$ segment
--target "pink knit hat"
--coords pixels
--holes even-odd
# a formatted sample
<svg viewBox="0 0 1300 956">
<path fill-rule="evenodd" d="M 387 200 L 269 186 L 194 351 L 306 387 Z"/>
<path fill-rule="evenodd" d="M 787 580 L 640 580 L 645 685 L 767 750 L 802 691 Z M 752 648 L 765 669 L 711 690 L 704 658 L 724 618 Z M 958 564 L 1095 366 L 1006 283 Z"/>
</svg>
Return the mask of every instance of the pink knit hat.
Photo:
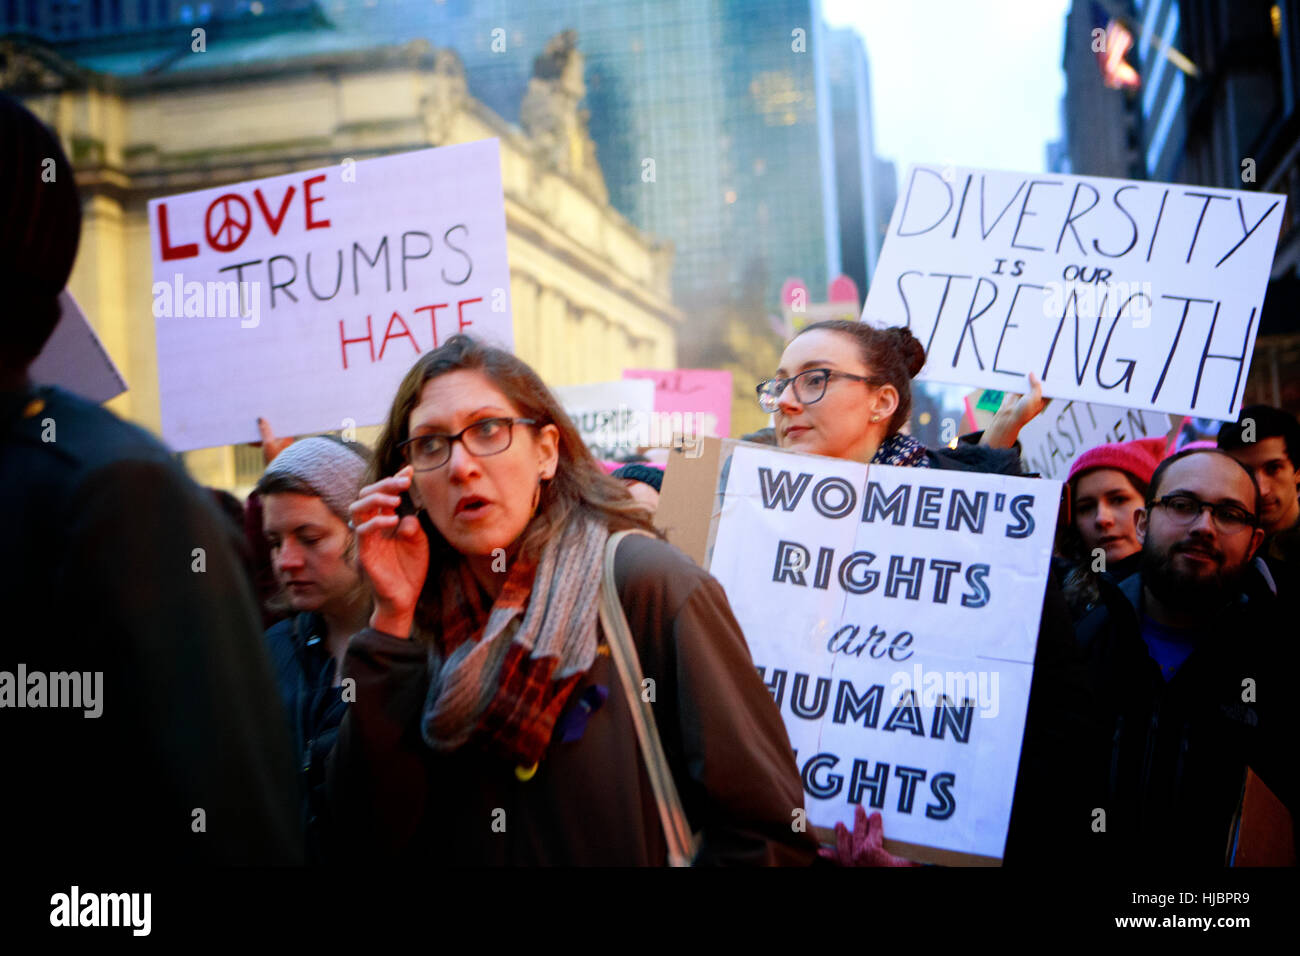
<svg viewBox="0 0 1300 956">
<path fill-rule="evenodd" d="M 1122 471 L 1134 477 L 1144 484 L 1149 485 L 1155 468 L 1165 456 L 1167 440 L 1163 437 L 1151 437 L 1125 442 L 1100 445 L 1090 449 L 1080 456 L 1071 466 L 1067 480 L 1072 482 L 1075 477 L 1083 472 L 1099 468 L 1110 468 Z"/>
</svg>

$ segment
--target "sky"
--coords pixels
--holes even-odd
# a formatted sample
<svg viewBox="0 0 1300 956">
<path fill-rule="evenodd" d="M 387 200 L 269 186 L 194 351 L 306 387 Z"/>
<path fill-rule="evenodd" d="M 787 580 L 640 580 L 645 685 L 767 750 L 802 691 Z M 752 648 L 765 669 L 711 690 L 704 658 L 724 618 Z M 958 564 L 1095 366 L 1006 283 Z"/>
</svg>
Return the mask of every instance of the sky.
<svg viewBox="0 0 1300 956">
<path fill-rule="evenodd" d="M 831 27 L 853 26 L 864 39 L 871 75 L 877 156 L 895 161 L 900 181 L 913 162 L 1035 172 L 1046 171 L 1045 144 L 1060 137 L 1060 101 L 1064 91 L 1064 74 L 1061 68 L 1065 22 L 1070 0 L 823 0 L 823 17 Z"/>
</svg>

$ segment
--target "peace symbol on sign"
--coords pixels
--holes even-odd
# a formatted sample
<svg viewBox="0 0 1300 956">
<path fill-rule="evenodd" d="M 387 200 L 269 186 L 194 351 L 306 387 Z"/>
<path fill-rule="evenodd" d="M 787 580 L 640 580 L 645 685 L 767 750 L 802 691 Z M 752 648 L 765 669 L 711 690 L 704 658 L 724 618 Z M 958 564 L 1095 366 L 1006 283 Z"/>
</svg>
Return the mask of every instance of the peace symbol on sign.
<svg viewBox="0 0 1300 956">
<path fill-rule="evenodd" d="M 248 236 L 252 223 L 251 209 L 246 200 L 238 194 L 224 194 L 216 199 L 209 205 L 205 218 L 206 235 L 210 246 L 216 251 L 227 252 L 238 248 Z M 221 206 L 220 223 L 214 233 L 213 226 L 213 212 Z M 242 216 L 237 215 L 232 205 L 232 201 L 242 207 Z"/>
</svg>

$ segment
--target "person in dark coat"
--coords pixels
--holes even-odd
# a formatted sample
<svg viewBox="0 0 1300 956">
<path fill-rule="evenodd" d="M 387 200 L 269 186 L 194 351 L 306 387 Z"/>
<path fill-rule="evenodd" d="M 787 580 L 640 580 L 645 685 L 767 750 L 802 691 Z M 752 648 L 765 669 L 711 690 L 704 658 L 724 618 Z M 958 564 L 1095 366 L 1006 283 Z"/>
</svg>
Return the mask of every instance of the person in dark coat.
<svg viewBox="0 0 1300 956">
<path fill-rule="evenodd" d="M 1118 584 L 1103 582 L 1103 603 L 1079 623 L 1078 634 L 1112 741 L 1106 768 L 1090 785 L 1099 809 L 1095 839 L 1110 862 L 1223 867 L 1233 818 L 1240 800 L 1248 766 L 1295 813 L 1294 725 L 1286 682 L 1294 678 L 1293 643 L 1272 626 L 1273 597 L 1248 569 L 1263 536 L 1258 520 L 1259 492 L 1249 472 L 1221 450 L 1197 449 L 1178 453 L 1162 462 L 1153 475 L 1147 509 L 1138 516 L 1145 536 L 1139 572 Z"/>
<path fill-rule="evenodd" d="M 964 436 L 954 448 L 931 450 L 901 431 L 911 410 L 911 380 L 926 363 L 925 348 L 906 327 L 878 328 L 864 322 L 829 320 L 808 325 L 786 345 L 775 377 L 757 385 L 760 409 L 773 414 L 777 443 L 781 448 L 873 464 L 1022 475 L 1017 441 L 1020 429 L 1044 408 L 1039 383 L 1032 378 L 1030 394 L 1007 396 L 989 428 L 980 436 Z M 1020 761 L 1004 859 L 1008 865 L 1040 862 L 1055 865 L 1086 856 L 1087 808 L 1077 783 L 1087 778 L 1086 764 L 1101 759 L 1099 732 L 1089 686 L 1059 582 L 1049 572 L 1042 609 Z M 879 866 L 878 855 L 839 862 Z M 850 843 L 840 824 L 836 825 L 841 847 Z"/>
<path fill-rule="evenodd" d="M 361 560 L 376 597 L 370 625 L 350 641 L 344 674 L 356 681 L 356 698 L 343 721 L 327 772 L 341 845 L 362 858 L 395 858 L 424 866 L 528 864 L 664 865 L 678 855 L 699 864 L 810 864 L 817 845 L 803 819 L 803 794 L 788 735 L 753 662 L 720 584 L 652 531 L 649 514 L 597 465 L 568 417 L 535 372 L 513 355 L 459 335 L 418 359 L 398 389 L 366 486 L 352 508 Z M 597 609 L 609 538 L 621 531 L 638 532 L 618 542 L 613 559 L 614 587 L 643 675 L 637 687 L 620 680 Z M 661 812 L 633 722 L 647 702 L 686 821 L 680 830 L 669 800 Z"/>
<path fill-rule="evenodd" d="M 291 614 L 265 632 L 299 763 L 302 786 L 302 810 L 308 863 L 327 860 L 331 842 L 328 807 L 325 795 L 325 765 L 347 706 L 355 694 L 343 685 L 342 666 L 349 638 L 365 627 L 372 605 L 357 562 L 355 537 L 348 525 L 348 509 L 361 487 L 370 456 L 365 446 L 328 437 L 313 437 L 294 442 L 273 459 L 255 487 L 261 503 L 262 529 L 280 589 L 275 602 Z"/>
<path fill-rule="evenodd" d="M 61 389 L 33 384 L 26 373 L 59 319 L 58 297 L 72 269 L 79 238 L 80 210 L 73 170 L 55 137 L 17 101 L 0 95 L 0 264 L 7 310 L 0 336 L 0 485 L 7 501 L 0 520 L 0 596 L 12 619 L 0 644 L 0 717 L 5 726 L 5 785 L 0 788 L 0 819 L 7 821 L 6 854 L 14 861 L 54 860 L 72 874 L 89 867 L 191 863 L 300 863 L 302 852 L 290 751 L 248 581 L 237 556 L 234 530 L 206 492 L 191 481 L 168 450 L 144 431 Z"/>
</svg>

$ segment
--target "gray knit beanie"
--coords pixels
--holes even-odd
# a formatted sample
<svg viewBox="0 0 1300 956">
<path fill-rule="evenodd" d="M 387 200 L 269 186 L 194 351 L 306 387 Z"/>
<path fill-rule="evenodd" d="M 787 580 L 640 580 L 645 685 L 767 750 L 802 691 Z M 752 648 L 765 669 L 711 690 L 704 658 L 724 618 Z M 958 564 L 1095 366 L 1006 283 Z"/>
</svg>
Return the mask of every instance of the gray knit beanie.
<svg viewBox="0 0 1300 956">
<path fill-rule="evenodd" d="M 311 437 L 294 442 L 278 454 L 267 467 L 259 483 L 259 487 L 271 477 L 286 476 L 296 479 L 310 488 L 344 523 L 349 520 L 349 507 L 357 498 L 369 464 L 367 458 L 353 449 L 365 446 L 351 445 L 326 437 Z"/>
</svg>

